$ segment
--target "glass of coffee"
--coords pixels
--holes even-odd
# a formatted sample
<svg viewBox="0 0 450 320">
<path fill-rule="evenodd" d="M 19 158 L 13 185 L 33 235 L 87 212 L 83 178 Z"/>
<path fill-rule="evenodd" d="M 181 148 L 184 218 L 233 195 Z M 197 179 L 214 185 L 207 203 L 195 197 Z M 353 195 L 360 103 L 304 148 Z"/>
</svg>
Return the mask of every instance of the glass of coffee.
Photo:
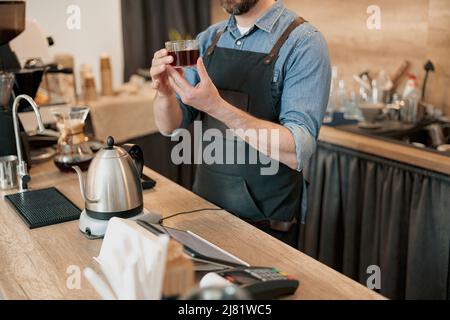
<svg viewBox="0 0 450 320">
<path fill-rule="evenodd" d="M 181 68 L 186 67 L 195 66 L 200 55 L 198 41 L 196 40 L 181 40 L 177 41 L 169 41 L 165 43 L 166 50 L 168 51 L 169 55 L 173 57 L 173 61 L 171 65 L 176 68 Z"/>
</svg>

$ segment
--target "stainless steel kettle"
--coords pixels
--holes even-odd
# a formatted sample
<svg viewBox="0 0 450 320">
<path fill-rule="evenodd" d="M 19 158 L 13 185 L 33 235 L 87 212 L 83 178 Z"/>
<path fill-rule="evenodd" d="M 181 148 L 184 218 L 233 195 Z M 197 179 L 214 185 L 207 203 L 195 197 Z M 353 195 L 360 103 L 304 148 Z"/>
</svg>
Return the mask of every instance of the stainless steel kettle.
<svg viewBox="0 0 450 320">
<path fill-rule="evenodd" d="M 107 142 L 107 146 L 97 152 L 88 169 L 86 181 L 84 181 L 81 169 L 75 165 L 73 168 L 77 173 L 79 178 L 81 193 L 84 199 L 86 213 L 92 218 L 102 220 L 108 220 L 113 217 L 129 218 L 141 213 L 143 209 L 143 194 L 142 190 L 141 177 L 143 166 L 143 154 L 141 149 L 137 146 L 131 145 L 127 145 L 120 147 L 114 145 L 114 138 L 108 137 Z"/>
</svg>

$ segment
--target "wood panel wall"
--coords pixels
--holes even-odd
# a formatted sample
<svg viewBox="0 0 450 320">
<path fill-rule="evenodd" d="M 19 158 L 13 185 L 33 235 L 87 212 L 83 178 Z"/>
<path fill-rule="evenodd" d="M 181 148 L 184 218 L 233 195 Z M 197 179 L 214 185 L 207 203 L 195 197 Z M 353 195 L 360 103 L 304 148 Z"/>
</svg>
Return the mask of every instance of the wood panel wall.
<svg viewBox="0 0 450 320">
<path fill-rule="evenodd" d="M 392 74 L 405 59 L 412 63 L 412 72 L 422 81 L 424 74 L 423 66 L 428 59 L 432 60 L 436 68 L 436 72 L 430 76 L 427 101 L 438 107 L 442 107 L 450 116 L 450 0 L 314 0 L 284 0 L 285 5 L 309 21 L 322 31 L 327 40 L 333 65 L 338 66 L 340 74 L 346 83 L 349 90 L 356 90 L 356 85 L 352 79 L 352 75 L 367 70 L 375 71 L 384 70 Z M 366 23 L 368 18 L 367 9 L 371 5 L 378 5 L 381 10 L 381 30 L 368 30 Z M 220 6 L 218 0 L 213 0 L 212 13 L 214 23 L 228 17 Z"/>
</svg>

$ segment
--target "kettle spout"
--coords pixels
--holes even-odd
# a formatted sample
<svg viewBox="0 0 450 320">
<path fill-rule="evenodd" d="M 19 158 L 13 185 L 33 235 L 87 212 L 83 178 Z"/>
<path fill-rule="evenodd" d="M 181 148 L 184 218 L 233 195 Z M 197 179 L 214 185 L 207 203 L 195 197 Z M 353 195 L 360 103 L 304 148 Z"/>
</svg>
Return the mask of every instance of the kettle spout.
<svg viewBox="0 0 450 320">
<path fill-rule="evenodd" d="M 99 202 L 99 199 L 92 200 L 87 196 L 84 185 L 84 181 L 82 171 L 78 166 L 72 166 L 72 167 L 76 172 L 78 176 L 80 188 L 80 191 L 83 198 L 86 203 L 90 203 L 90 204 Z"/>
</svg>

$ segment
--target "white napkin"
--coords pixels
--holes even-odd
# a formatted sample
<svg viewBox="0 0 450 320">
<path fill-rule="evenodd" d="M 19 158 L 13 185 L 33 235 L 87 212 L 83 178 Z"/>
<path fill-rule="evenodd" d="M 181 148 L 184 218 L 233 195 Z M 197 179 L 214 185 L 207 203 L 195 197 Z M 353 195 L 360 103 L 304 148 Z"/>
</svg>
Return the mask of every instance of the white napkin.
<svg viewBox="0 0 450 320">
<path fill-rule="evenodd" d="M 100 267 L 117 299 L 124 300 L 157 300 L 161 299 L 169 237 L 166 235 L 157 236 L 141 227 L 134 221 L 126 220 L 118 218 L 114 218 L 109 221 L 108 226 L 99 255 L 95 260 L 99 263 Z M 98 292 L 105 298 L 110 297 L 100 292 Z M 88 280 L 92 282 L 92 277 L 87 276 Z M 93 284 L 96 289 L 100 287 Z M 93 275 L 89 271 L 87 275 Z"/>
</svg>

